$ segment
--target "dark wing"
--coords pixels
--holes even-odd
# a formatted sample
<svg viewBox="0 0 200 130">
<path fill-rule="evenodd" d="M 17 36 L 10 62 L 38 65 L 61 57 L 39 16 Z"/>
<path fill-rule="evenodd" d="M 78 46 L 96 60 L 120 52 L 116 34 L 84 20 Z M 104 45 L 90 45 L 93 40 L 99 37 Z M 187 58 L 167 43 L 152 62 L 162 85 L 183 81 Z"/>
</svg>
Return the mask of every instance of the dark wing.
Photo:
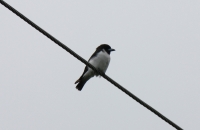
<svg viewBox="0 0 200 130">
<path fill-rule="evenodd" d="M 86 66 L 83 73 L 80 77 L 75 83 L 75 84 L 79 82 L 80 82 L 81 79 L 84 74 L 88 71 L 88 67 Z"/>
<path fill-rule="evenodd" d="M 96 50 L 89 59 L 88 61 L 89 63 L 90 59 L 95 58 L 93 57 L 97 57 L 96 56 L 101 50 L 101 48 L 97 48 Z M 88 71 L 88 67 L 86 66 L 83 73 L 79 79 L 75 82 L 75 84 L 81 81 L 82 76 Z"/>
<path fill-rule="evenodd" d="M 89 63 L 90 59 L 95 58 L 93 57 L 97 57 L 95 56 L 102 50 L 97 48 L 96 50 L 89 59 L 88 61 Z"/>
</svg>

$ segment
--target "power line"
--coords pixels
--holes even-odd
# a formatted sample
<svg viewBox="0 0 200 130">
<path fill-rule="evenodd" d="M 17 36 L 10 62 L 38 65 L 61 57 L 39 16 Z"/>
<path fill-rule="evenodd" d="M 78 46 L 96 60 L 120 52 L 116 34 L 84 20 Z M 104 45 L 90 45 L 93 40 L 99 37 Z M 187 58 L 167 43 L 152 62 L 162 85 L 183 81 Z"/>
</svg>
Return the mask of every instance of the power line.
<svg viewBox="0 0 200 130">
<path fill-rule="evenodd" d="M 98 73 L 107 80 L 121 90 L 135 100 L 142 105 L 155 114 L 165 121 L 178 130 L 183 130 L 183 129 L 174 123 L 166 117 L 150 106 L 133 94 L 116 82 L 109 77 L 104 73 L 100 72 L 93 66 L 84 59 L 77 54 L 65 45 L 51 35 L 47 32 L 38 26 L 26 17 L 11 6 L 2 0 L 0 0 L 0 3 L 10 10 L 11 11 L 22 19 L 29 24 L 34 28 L 53 41 L 58 45 L 68 52 L 76 58 L 82 62 L 86 65 L 91 68 L 96 72 Z"/>
</svg>

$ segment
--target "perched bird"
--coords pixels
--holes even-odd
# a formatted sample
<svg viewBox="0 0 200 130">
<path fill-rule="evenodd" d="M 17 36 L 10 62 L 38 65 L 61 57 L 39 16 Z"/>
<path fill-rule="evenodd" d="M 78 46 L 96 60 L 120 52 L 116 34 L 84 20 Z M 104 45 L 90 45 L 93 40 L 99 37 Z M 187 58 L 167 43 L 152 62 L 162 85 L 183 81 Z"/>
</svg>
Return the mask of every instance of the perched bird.
<svg viewBox="0 0 200 130">
<path fill-rule="evenodd" d="M 105 44 L 103 44 L 99 46 L 96 49 L 96 50 L 92 55 L 88 61 L 91 65 L 92 65 L 98 70 L 101 72 L 105 73 L 108 67 L 110 60 L 110 55 L 111 51 L 115 51 L 115 49 L 112 49 L 109 45 Z M 80 78 L 75 82 L 75 84 L 78 83 L 76 87 L 79 91 L 81 91 L 85 84 L 89 79 L 95 75 L 98 76 L 98 74 L 97 74 L 90 68 L 86 66 L 84 71 Z"/>
</svg>

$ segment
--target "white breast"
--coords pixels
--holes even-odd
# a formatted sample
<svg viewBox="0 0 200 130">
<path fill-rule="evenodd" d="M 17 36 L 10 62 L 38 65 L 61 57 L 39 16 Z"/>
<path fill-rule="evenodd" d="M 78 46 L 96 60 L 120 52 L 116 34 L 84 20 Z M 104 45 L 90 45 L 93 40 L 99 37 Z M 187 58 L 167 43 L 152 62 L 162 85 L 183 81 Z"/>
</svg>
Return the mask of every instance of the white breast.
<svg viewBox="0 0 200 130">
<path fill-rule="evenodd" d="M 93 58 L 88 62 L 91 64 L 96 68 L 100 70 L 105 73 L 108 67 L 110 60 L 110 55 L 104 50 L 102 51 L 101 51 L 96 55 L 97 56 Z"/>
<path fill-rule="evenodd" d="M 96 55 L 96 56 L 89 60 L 90 65 L 91 64 L 97 69 L 105 73 L 108 67 L 110 60 L 110 55 L 104 50 L 100 52 Z M 93 70 L 89 68 L 87 72 L 85 73 L 83 77 L 85 81 L 86 80 L 87 80 L 94 76 L 95 74 Z M 96 76 L 98 76 L 97 74 Z"/>
</svg>

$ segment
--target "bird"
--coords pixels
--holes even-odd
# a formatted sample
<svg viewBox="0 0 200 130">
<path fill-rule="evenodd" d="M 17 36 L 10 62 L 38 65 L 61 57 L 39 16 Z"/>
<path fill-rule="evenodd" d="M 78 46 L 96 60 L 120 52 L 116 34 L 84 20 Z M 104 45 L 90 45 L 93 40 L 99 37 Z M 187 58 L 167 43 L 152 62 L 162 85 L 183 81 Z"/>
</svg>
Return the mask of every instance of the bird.
<svg viewBox="0 0 200 130">
<path fill-rule="evenodd" d="M 110 53 L 113 51 L 115 51 L 115 49 L 113 49 L 107 44 L 102 44 L 96 48 L 96 50 L 89 59 L 88 62 L 92 65 L 99 71 L 105 73 L 107 69 L 110 62 Z M 77 83 L 76 90 L 77 88 L 80 92 L 81 91 L 87 81 L 91 78 L 95 76 L 99 76 L 99 74 L 95 73 L 90 67 L 86 66 L 83 73 L 80 77 L 75 83 L 76 85 Z"/>
</svg>

